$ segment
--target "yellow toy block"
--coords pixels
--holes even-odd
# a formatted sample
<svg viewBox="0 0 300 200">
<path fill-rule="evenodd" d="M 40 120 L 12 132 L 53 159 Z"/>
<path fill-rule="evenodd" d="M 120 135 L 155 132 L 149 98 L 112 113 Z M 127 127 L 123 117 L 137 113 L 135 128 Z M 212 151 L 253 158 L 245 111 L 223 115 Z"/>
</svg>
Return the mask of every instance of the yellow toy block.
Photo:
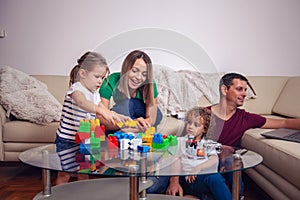
<svg viewBox="0 0 300 200">
<path fill-rule="evenodd" d="M 129 127 L 133 128 L 136 127 L 137 123 L 136 120 L 127 120 L 125 123 L 121 122 L 115 121 L 116 125 L 120 128 L 123 128 L 125 125 L 125 127 Z"/>
<path fill-rule="evenodd" d="M 122 122 L 116 122 L 116 125 L 120 128 L 122 128 L 124 125 L 124 123 Z"/>
<path fill-rule="evenodd" d="M 143 135 L 142 137 L 142 141 L 147 143 L 151 143 L 152 145 L 152 140 L 153 136 L 147 135 Z"/>
<path fill-rule="evenodd" d="M 125 126 L 130 127 L 136 127 L 137 123 L 135 120 L 128 120 L 125 122 Z"/>
<path fill-rule="evenodd" d="M 100 119 L 92 119 L 94 120 L 90 120 L 90 125 L 91 127 L 90 126 L 91 131 L 94 131 L 97 126 L 100 126 Z"/>
<path fill-rule="evenodd" d="M 156 133 L 155 127 L 151 127 L 147 129 L 145 133 L 147 135 L 154 135 L 155 131 Z"/>
</svg>

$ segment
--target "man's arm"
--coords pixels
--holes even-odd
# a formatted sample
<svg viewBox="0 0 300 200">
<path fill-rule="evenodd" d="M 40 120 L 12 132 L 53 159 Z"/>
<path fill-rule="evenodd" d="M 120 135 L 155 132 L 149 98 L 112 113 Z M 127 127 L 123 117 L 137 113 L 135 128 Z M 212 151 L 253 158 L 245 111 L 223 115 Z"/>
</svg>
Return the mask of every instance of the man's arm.
<svg viewBox="0 0 300 200">
<path fill-rule="evenodd" d="M 266 118 L 266 122 L 265 123 L 261 128 L 270 129 L 284 128 L 295 129 L 299 129 L 300 131 L 300 119 L 278 119 Z"/>
</svg>

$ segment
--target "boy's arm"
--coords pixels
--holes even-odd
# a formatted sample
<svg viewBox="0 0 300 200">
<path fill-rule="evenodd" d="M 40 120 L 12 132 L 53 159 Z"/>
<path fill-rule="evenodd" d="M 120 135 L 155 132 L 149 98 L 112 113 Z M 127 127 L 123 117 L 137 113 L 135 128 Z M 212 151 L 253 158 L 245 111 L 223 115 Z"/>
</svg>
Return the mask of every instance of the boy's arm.
<svg viewBox="0 0 300 200">
<path fill-rule="evenodd" d="M 197 166 L 193 168 L 193 173 L 197 174 L 202 173 L 200 172 L 206 169 L 210 169 L 208 168 L 214 167 L 213 169 L 215 169 L 215 167 L 214 166 L 218 167 L 217 166 L 217 162 L 218 164 L 219 159 L 217 155 L 213 155 L 209 156 L 207 161 L 198 165 Z"/>
<path fill-rule="evenodd" d="M 166 194 L 176 196 L 178 193 L 178 196 L 183 196 L 183 190 L 180 184 L 179 183 L 179 176 L 171 176 L 170 178 L 170 182 L 166 192 Z"/>
<path fill-rule="evenodd" d="M 170 182 L 168 187 L 166 191 L 166 194 L 176 196 L 176 195 L 181 196 L 183 196 L 183 190 L 180 184 L 179 183 L 179 176 L 171 176 L 170 178 Z M 177 174 L 179 174 L 179 171 L 181 171 L 181 159 L 180 157 L 176 157 L 176 162 L 171 165 L 172 169 L 172 173 Z"/>
</svg>

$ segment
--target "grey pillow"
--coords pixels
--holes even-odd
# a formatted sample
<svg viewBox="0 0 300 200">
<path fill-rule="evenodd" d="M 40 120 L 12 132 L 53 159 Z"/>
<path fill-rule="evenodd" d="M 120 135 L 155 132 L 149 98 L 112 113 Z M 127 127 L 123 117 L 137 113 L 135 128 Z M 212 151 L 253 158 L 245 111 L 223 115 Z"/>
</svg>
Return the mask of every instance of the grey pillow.
<svg viewBox="0 0 300 200">
<path fill-rule="evenodd" d="M 45 84 L 30 76 L 20 71 L 10 67 L 0 67 L 0 104 L 3 106 L 7 113 L 6 114 L 7 118 L 11 114 L 18 119 L 23 120 L 28 120 L 28 121 L 43 125 L 51 122 L 60 120 L 61 110 L 62 106 L 56 99 L 48 90 L 46 84 Z"/>
</svg>

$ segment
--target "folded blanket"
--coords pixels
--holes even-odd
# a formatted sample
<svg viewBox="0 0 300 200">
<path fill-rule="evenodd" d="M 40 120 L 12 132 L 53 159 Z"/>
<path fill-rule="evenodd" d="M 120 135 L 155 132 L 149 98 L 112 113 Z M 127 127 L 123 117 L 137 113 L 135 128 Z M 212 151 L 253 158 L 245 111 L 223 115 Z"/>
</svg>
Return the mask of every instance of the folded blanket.
<svg viewBox="0 0 300 200">
<path fill-rule="evenodd" d="M 46 124 L 51 122 L 60 120 L 61 110 L 62 106 L 51 93 L 49 93 L 45 84 L 30 76 L 18 70 L 14 69 L 10 67 L 0 67 L 0 103 L 6 111 L 6 115 L 8 118 L 11 114 L 18 119 L 23 120 L 27 120 L 39 124 Z"/>
</svg>

